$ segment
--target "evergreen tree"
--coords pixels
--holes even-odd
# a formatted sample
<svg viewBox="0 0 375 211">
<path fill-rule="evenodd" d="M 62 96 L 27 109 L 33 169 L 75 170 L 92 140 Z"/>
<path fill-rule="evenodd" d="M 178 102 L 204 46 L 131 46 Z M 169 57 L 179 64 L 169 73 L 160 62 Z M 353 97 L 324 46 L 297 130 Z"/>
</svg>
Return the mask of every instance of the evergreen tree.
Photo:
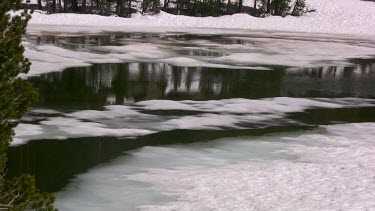
<svg viewBox="0 0 375 211">
<path fill-rule="evenodd" d="M 297 0 L 295 3 L 292 13 L 293 16 L 299 16 L 303 14 L 306 6 L 305 1 L 306 0 Z"/>
<path fill-rule="evenodd" d="M 86 13 L 87 11 L 86 12 L 86 7 L 87 1 L 86 0 L 82 0 L 81 5 L 81 13 Z"/>
<path fill-rule="evenodd" d="M 21 39 L 26 29 L 27 23 L 31 16 L 25 11 L 20 15 L 10 16 L 9 11 L 20 9 L 20 2 L 15 0 L 8 1 L 0 1 L 0 94 L 0 210 L 4 209 L 11 210 L 24 210 L 28 209 L 43 210 L 54 210 L 52 205 L 54 198 L 46 193 L 40 193 L 35 186 L 35 182 L 33 177 L 25 175 L 20 177 L 12 178 L 8 180 L 4 178 L 6 170 L 7 150 L 13 135 L 13 129 L 18 123 L 23 114 L 25 113 L 30 105 L 36 101 L 37 93 L 30 83 L 19 78 L 18 75 L 22 73 L 26 74 L 29 70 L 30 62 L 23 56 L 24 48 L 21 44 Z"/>
<path fill-rule="evenodd" d="M 243 0 L 239 0 L 238 5 L 238 11 L 236 12 L 241 13 L 242 12 Z"/>
<path fill-rule="evenodd" d="M 38 9 L 41 10 L 42 10 L 42 0 L 37 0 L 38 5 Z"/>
<path fill-rule="evenodd" d="M 142 14 L 147 13 L 148 12 L 148 8 L 150 4 L 150 0 L 143 0 L 141 5 L 142 9 Z"/>
<path fill-rule="evenodd" d="M 153 0 L 153 13 L 156 14 L 160 13 L 160 0 Z"/>
<path fill-rule="evenodd" d="M 55 13 L 56 11 L 56 0 L 52 0 L 52 12 Z"/>
<path fill-rule="evenodd" d="M 160 0 L 143 0 L 142 5 L 142 14 L 145 13 L 149 13 L 156 14 L 160 12 Z"/>
<path fill-rule="evenodd" d="M 268 5 L 267 7 L 268 3 L 267 5 L 268 1 L 269 0 L 261 0 L 261 8 L 260 8 L 263 12 L 267 12 L 268 10 Z"/>
<path fill-rule="evenodd" d="M 286 16 L 288 12 L 289 12 L 291 8 L 290 7 L 291 0 L 273 0 L 271 4 L 272 10 L 273 11 L 272 14 L 275 15 L 282 16 Z"/>
<path fill-rule="evenodd" d="M 71 0 L 71 8 L 73 12 L 78 12 L 78 1 L 76 0 Z"/>
<path fill-rule="evenodd" d="M 125 0 L 117 0 L 116 4 L 116 8 L 117 14 L 118 16 L 123 17 L 125 16 Z"/>
</svg>

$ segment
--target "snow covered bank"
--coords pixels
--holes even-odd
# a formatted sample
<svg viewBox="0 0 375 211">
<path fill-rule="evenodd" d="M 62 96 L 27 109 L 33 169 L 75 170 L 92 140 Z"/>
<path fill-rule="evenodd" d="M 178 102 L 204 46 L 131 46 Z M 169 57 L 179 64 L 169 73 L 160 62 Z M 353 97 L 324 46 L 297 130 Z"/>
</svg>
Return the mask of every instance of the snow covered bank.
<svg viewBox="0 0 375 211">
<path fill-rule="evenodd" d="M 95 15 L 69 14 L 60 14 L 46 15 L 35 12 L 28 28 L 29 33 L 37 33 L 43 31 L 89 32 L 93 33 L 103 31 L 153 31 L 162 28 L 166 31 L 170 30 L 179 32 L 179 28 L 188 31 L 192 28 L 206 28 L 256 30 L 274 30 L 300 32 L 329 33 L 341 34 L 364 35 L 375 35 L 375 3 L 357 0 L 307 0 L 307 4 L 308 8 L 315 8 L 316 12 L 307 14 L 301 17 L 293 17 L 289 16 L 285 18 L 279 17 L 257 18 L 242 14 L 219 17 L 197 17 L 177 16 L 164 13 L 154 16 L 148 16 L 134 15 L 129 19 L 114 17 L 106 17 Z"/>
<path fill-rule="evenodd" d="M 110 163 L 93 169 L 73 180 L 67 188 L 57 194 L 56 206 L 63 210 L 134 210 L 138 209 L 145 210 L 370 210 L 374 207 L 375 187 L 374 175 L 375 163 L 375 134 L 375 123 L 360 123 L 325 126 L 306 134 L 290 133 L 261 137 L 244 137 L 218 140 L 208 143 L 200 143 L 159 147 L 146 147 L 121 157 Z"/>
<path fill-rule="evenodd" d="M 375 100 L 354 98 L 341 98 L 333 99 L 321 98 L 311 99 L 281 97 L 277 98 L 269 98 L 256 100 L 244 99 L 230 99 L 206 101 L 183 101 L 157 100 L 145 101 L 129 105 L 116 105 L 106 106 L 103 111 L 95 110 L 84 110 L 68 113 L 60 113 L 56 111 L 46 110 L 37 110 L 31 111 L 25 120 L 38 121 L 38 124 L 20 124 L 16 129 L 15 142 L 11 143 L 14 145 L 25 143 L 29 140 L 44 139 L 62 139 L 80 137 L 94 137 L 101 136 L 124 137 L 131 137 L 140 136 L 163 131 L 168 131 L 177 129 L 206 130 L 241 129 L 258 128 L 279 125 L 296 125 L 301 124 L 292 119 L 289 119 L 286 115 L 293 112 L 302 112 L 308 109 L 319 108 L 344 108 L 371 107 L 375 106 Z M 194 111 L 199 114 L 170 115 L 144 114 L 151 111 Z M 53 117 L 48 116 L 51 112 L 55 113 Z M 33 129 L 32 133 L 28 132 Z"/>
</svg>

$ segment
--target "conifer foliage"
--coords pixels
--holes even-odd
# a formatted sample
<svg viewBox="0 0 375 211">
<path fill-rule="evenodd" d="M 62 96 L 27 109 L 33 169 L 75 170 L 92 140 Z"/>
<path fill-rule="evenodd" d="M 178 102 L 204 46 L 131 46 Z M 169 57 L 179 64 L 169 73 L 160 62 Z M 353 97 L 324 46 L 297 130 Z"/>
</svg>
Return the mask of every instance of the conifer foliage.
<svg viewBox="0 0 375 211">
<path fill-rule="evenodd" d="M 305 0 L 296 0 L 292 13 L 293 16 L 299 16 L 303 14 L 306 7 L 306 5 Z"/>
<path fill-rule="evenodd" d="M 16 14 L 15 10 L 19 9 L 20 3 L 15 0 L 10 0 L 4 1 L 0 0 L 0 210 L 28 210 L 32 209 L 37 210 L 54 210 L 52 205 L 54 198 L 47 194 L 39 192 L 35 186 L 35 182 L 33 177 L 26 175 L 9 179 L 5 179 L 7 155 L 7 151 L 13 134 L 13 129 L 19 122 L 19 120 L 26 111 L 30 105 L 36 101 L 37 93 L 33 87 L 27 81 L 23 80 L 18 77 L 21 73 L 25 74 L 29 71 L 30 62 L 23 56 L 24 48 L 21 44 L 22 35 L 25 33 L 27 23 L 31 16 L 25 11 L 20 14 Z"/>
<path fill-rule="evenodd" d="M 155 14 L 160 13 L 160 1 L 158 0 L 143 0 L 142 5 L 142 13 L 145 14 L 143 13 L 148 13 Z"/>
<path fill-rule="evenodd" d="M 289 12 L 291 8 L 290 9 L 291 0 L 273 0 L 271 4 L 272 9 L 273 13 L 272 13 L 273 15 L 282 16 L 286 16 L 288 12 Z"/>
</svg>

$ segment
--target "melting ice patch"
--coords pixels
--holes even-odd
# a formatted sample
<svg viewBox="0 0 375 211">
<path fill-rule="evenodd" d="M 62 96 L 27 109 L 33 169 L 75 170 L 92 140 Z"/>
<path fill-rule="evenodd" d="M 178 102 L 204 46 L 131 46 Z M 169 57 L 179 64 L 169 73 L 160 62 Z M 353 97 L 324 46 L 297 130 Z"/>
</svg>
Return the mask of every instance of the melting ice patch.
<svg viewBox="0 0 375 211">
<path fill-rule="evenodd" d="M 296 137 L 281 137 L 281 139 L 292 139 L 298 142 L 285 147 L 284 153 L 296 155 L 298 159 L 294 161 L 288 160 L 278 160 L 263 162 L 249 162 L 233 164 L 227 164 L 211 167 L 203 166 L 185 167 L 170 169 L 152 169 L 145 173 L 130 175 L 130 179 L 151 184 L 159 191 L 165 194 L 175 196 L 178 200 L 160 205 L 150 205 L 140 206 L 141 210 L 367 210 L 375 207 L 375 202 L 371 199 L 375 197 L 374 161 L 375 141 L 375 123 L 364 123 L 362 124 L 336 125 L 325 127 L 328 133 L 320 134 L 301 135 Z"/>
<path fill-rule="evenodd" d="M 364 107 L 373 107 L 375 104 L 375 100 L 370 99 L 348 98 L 329 99 L 323 98 L 309 99 L 282 97 L 276 98 L 268 98 L 255 100 L 247 99 L 229 99 L 205 101 L 189 101 L 153 100 L 140 102 L 129 105 L 117 105 L 105 106 L 103 110 L 84 110 L 67 113 L 42 109 L 35 110 L 25 117 L 24 121 L 33 120 L 39 122 L 35 124 L 22 125 L 16 129 L 16 138 L 18 142 L 39 139 L 56 139 L 80 137 L 107 136 L 120 137 L 129 137 L 140 136 L 158 132 L 179 129 L 204 130 L 241 129 L 261 128 L 269 126 L 298 125 L 300 123 L 285 116 L 289 113 L 298 112 L 302 112 L 307 109 L 322 108 L 341 108 Z M 178 115 L 166 112 L 163 116 L 154 111 L 166 111 L 185 111 Z M 36 127 L 37 134 L 26 132 Z"/>
<path fill-rule="evenodd" d="M 30 112 L 42 114 L 60 114 L 60 112 L 55 110 L 49 109 L 34 109 L 30 110 Z"/>
<path fill-rule="evenodd" d="M 219 100 L 199 101 L 192 101 L 188 100 L 184 101 L 154 100 L 144 101 L 134 104 L 140 106 L 144 109 L 149 110 L 184 110 L 208 112 L 227 113 L 235 113 L 239 114 L 250 113 L 256 114 L 267 113 L 279 113 L 298 112 L 310 107 L 335 108 L 339 108 L 343 106 L 343 104 L 349 105 L 356 102 L 362 105 L 370 105 L 375 101 L 371 100 L 354 99 L 354 102 L 350 102 L 351 98 L 335 99 L 326 99 L 327 102 L 324 102 L 324 99 L 308 99 L 300 98 L 279 97 L 275 98 L 267 98 L 260 100 L 256 100 L 236 98 Z"/>
<path fill-rule="evenodd" d="M 13 139 L 11 143 L 13 146 L 24 144 L 27 140 L 28 139 L 23 139 L 19 137 L 29 136 L 27 137 L 43 134 L 43 130 L 41 126 L 40 125 L 26 124 L 20 123 L 22 124 L 18 124 L 14 131 L 16 135 Z"/>
<path fill-rule="evenodd" d="M 357 123 L 323 126 L 314 131 L 299 133 L 286 133 L 261 137 L 245 137 L 215 140 L 211 142 L 159 147 L 146 147 L 119 158 L 110 163 L 93 169 L 79 176 L 61 192 L 57 193 L 56 207 L 65 210 L 101 210 L 105 209 L 116 210 L 232 210 L 370 210 L 374 207 L 375 187 L 374 171 L 375 167 L 375 123 Z"/>
<path fill-rule="evenodd" d="M 88 137 L 109 136 L 120 137 L 137 136 L 149 134 L 154 131 L 139 129 L 117 128 L 110 128 L 106 125 L 94 122 L 84 122 L 77 119 L 60 117 L 54 117 L 41 122 L 42 125 L 47 126 L 52 126 L 57 127 L 58 131 L 68 134 L 68 137 Z"/>
</svg>

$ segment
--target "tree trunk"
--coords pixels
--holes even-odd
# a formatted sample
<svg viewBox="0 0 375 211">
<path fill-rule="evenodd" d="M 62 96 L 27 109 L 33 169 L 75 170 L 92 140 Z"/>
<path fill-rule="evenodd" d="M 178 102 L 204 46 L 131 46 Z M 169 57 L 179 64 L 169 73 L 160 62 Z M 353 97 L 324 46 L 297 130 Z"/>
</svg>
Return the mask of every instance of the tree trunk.
<svg viewBox="0 0 375 211">
<path fill-rule="evenodd" d="M 270 13 L 271 11 L 271 0 L 268 0 L 267 5 L 267 13 Z"/>
<path fill-rule="evenodd" d="M 77 0 L 73 0 L 71 1 L 72 7 L 73 12 L 78 12 L 78 4 Z"/>
<path fill-rule="evenodd" d="M 254 9 L 256 9 L 257 1 L 258 0 L 254 0 Z"/>
<path fill-rule="evenodd" d="M 168 0 L 164 0 L 163 10 L 166 11 L 166 10 L 168 6 Z"/>
<path fill-rule="evenodd" d="M 109 15 L 107 16 L 111 15 L 111 8 L 109 0 L 107 3 L 107 9 L 106 7 L 107 11 L 106 9 L 106 15 Z"/>
<path fill-rule="evenodd" d="M 125 4 L 124 0 L 117 0 L 116 10 L 117 10 L 116 12 L 118 16 L 123 17 L 124 17 L 124 6 L 125 8 L 124 2 Z"/>
<path fill-rule="evenodd" d="M 51 13 L 50 7 L 49 0 L 46 0 L 46 7 L 45 8 L 48 13 Z"/>
<path fill-rule="evenodd" d="M 82 0 L 81 13 L 86 13 L 86 5 L 87 1 L 86 0 Z"/>
<path fill-rule="evenodd" d="M 116 14 L 120 16 L 119 14 L 121 13 L 120 6 L 120 1 L 122 0 L 116 0 Z"/>
<path fill-rule="evenodd" d="M 42 5 L 41 1 L 43 0 L 39 0 L 37 1 L 38 3 L 38 10 L 42 10 Z"/>
<path fill-rule="evenodd" d="M 59 11 L 61 14 L 62 10 L 62 2 L 61 1 L 63 0 L 59 0 Z"/>
<path fill-rule="evenodd" d="M 129 0 L 128 5 L 128 15 L 126 16 L 130 17 L 131 15 L 131 6 L 132 0 Z"/>
<path fill-rule="evenodd" d="M 90 0 L 90 5 L 88 13 L 91 14 L 92 14 L 93 0 Z"/>
<path fill-rule="evenodd" d="M 236 12 L 241 13 L 242 11 L 243 0 L 239 0 L 238 11 Z"/>
<path fill-rule="evenodd" d="M 53 0 L 52 3 L 52 12 L 55 13 L 56 11 L 56 0 Z"/>
<path fill-rule="evenodd" d="M 194 16 L 197 16 L 198 11 L 197 8 L 197 0 L 194 0 L 194 4 L 193 8 Z"/>
<path fill-rule="evenodd" d="M 67 0 L 64 0 L 64 12 L 66 12 L 67 6 L 68 2 L 67 4 Z M 60 1 L 61 1 L 62 0 L 60 0 Z"/>
<path fill-rule="evenodd" d="M 296 0 L 295 4 L 293 8 L 292 14 L 295 14 L 296 12 L 297 6 L 299 2 L 299 0 Z"/>
</svg>

